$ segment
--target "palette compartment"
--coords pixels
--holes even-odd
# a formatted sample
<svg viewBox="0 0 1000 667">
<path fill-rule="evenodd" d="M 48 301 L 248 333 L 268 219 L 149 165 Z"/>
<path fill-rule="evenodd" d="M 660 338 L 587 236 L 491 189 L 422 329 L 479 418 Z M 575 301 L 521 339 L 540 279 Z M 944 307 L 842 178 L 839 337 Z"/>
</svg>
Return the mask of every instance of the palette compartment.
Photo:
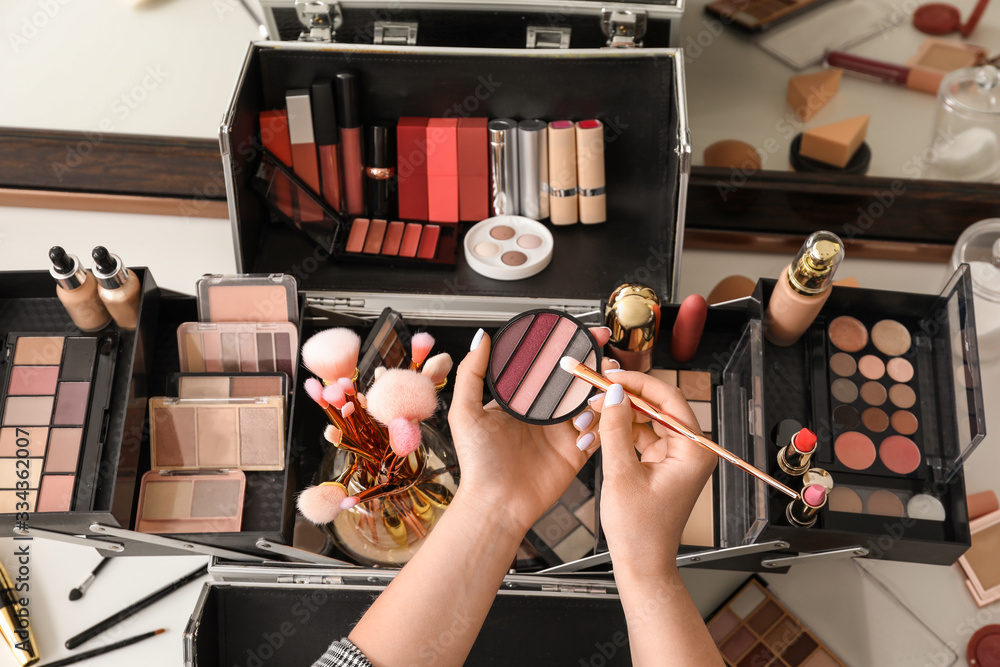
<svg viewBox="0 0 1000 667">
<path fill-rule="evenodd" d="M 763 581 L 754 575 L 743 585 L 710 616 L 706 623 L 710 633 L 726 665 L 733 667 L 844 667 L 844 663 L 831 651 L 791 612 L 774 596 Z"/>
<path fill-rule="evenodd" d="M 409 367 L 410 361 L 410 344 L 411 334 L 402 316 L 392 308 L 384 308 L 364 340 L 359 352 L 358 373 L 358 387 L 369 387 L 374 378 L 374 374 L 378 367 L 392 368 Z"/>
<path fill-rule="evenodd" d="M 284 273 L 274 274 L 239 274 L 235 275 L 207 274 L 197 281 L 196 288 L 199 322 L 289 322 L 298 323 L 298 301 L 297 282 L 293 276 Z"/>
<path fill-rule="evenodd" d="M 206 372 L 283 372 L 294 380 L 298 361 L 298 326 L 287 322 L 253 323 L 211 323 L 189 322 L 180 325 L 177 330 L 177 343 L 179 351 L 181 372 L 197 373 Z"/>
<path fill-rule="evenodd" d="M 183 399 L 246 399 L 264 396 L 288 396 L 288 375 L 281 373 L 172 373 L 167 380 L 167 395 Z"/>
<path fill-rule="evenodd" d="M 135 528 L 137 532 L 164 534 L 195 533 L 231 533 L 240 532 L 246 487 L 246 476 L 241 470 L 212 473 L 168 473 L 153 471 L 145 473 L 141 481 Z"/>
</svg>

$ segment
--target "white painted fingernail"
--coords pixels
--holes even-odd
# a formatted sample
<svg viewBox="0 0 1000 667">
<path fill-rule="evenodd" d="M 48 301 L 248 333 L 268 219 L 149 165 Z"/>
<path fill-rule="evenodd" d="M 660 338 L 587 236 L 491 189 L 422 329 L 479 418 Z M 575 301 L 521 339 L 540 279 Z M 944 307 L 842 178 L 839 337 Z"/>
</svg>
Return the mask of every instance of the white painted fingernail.
<svg viewBox="0 0 1000 667">
<path fill-rule="evenodd" d="M 475 351 L 480 344 L 483 338 L 485 331 L 481 328 L 479 328 L 474 337 L 471 343 L 470 347 L 470 351 Z"/>
<path fill-rule="evenodd" d="M 606 406 L 615 406 L 620 404 L 624 399 L 624 388 L 618 384 L 614 384 L 608 389 L 604 404 Z"/>
<path fill-rule="evenodd" d="M 573 422 L 574 425 L 578 430 L 582 431 L 588 427 L 592 423 L 594 415 L 588 410 L 584 410 Z"/>
<path fill-rule="evenodd" d="M 602 392 L 597 394 L 596 394 L 588 400 L 588 403 L 591 404 L 595 403 L 598 400 L 602 398 L 605 394 Z"/>
<path fill-rule="evenodd" d="M 617 373 L 626 372 L 625 369 L 617 368 L 612 368 L 605 371 L 606 374 L 610 374 Z"/>
<path fill-rule="evenodd" d="M 593 433 L 585 433 L 577 440 L 576 447 L 582 451 L 586 451 L 595 441 L 595 437 Z"/>
<path fill-rule="evenodd" d="M 620 363 L 616 360 L 611 358 L 607 358 L 607 362 L 610 364 L 614 364 L 614 368 L 616 369 L 620 369 L 621 368 Z"/>
</svg>

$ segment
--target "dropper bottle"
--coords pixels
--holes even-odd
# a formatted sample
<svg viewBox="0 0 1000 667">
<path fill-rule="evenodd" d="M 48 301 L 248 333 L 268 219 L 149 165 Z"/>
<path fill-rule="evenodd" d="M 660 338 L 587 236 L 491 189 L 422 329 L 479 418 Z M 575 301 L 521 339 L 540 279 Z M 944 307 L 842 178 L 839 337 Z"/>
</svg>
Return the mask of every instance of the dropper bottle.
<svg viewBox="0 0 1000 667">
<path fill-rule="evenodd" d="M 782 273 L 769 300 L 765 316 L 765 334 L 768 340 L 778 346 L 789 346 L 796 342 L 813 322 L 829 297 L 836 270 L 844 258 L 843 241 L 830 231 L 818 231 L 808 237 L 793 261 Z"/>
<path fill-rule="evenodd" d="M 67 254 L 61 246 L 53 246 L 48 253 L 52 265 L 48 271 L 57 283 L 56 291 L 57 295 L 76 326 L 83 332 L 94 332 L 102 329 L 110 323 L 111 316 L 98 295 L 98 282 L 89 271 L 83 268 L 76 256 Z"/>
<path fill-rule="evenodd" d="M 95 263 L 93 271 L 100 284 L 99 293 L 100 297 L 118 326 L 126 330 L 135 330 L 137 326 L 141 291 L 139 281 L 135 274 L 127 269 L 117 255 L 110 254 L 104 246 L 96 246 L 93 251 L 92 256 Z"/>
</svg>

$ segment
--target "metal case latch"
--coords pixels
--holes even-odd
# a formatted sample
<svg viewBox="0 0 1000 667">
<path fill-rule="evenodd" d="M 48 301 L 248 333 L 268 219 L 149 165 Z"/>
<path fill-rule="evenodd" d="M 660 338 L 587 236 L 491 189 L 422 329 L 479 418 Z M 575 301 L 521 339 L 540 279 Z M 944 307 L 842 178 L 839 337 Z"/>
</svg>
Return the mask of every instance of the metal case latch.
<svg viewBox="0 0 1000 667">
<path fill-rule="evenodd" d="M 299 35 L 299 41 L 322 42 L 332 42 L 336 31 L 343 24 L 343 16 L 339 3 L 332 3 L 321 0 L 295 0 L 295 6 L 299 22 L 307 29 Z"/>
<path fill-rule="evenodd" d="M 407 45 L 411 46 L 417 44 L 418 22 L 399 22 L 377 21 L 374 24 L 374 30 L 373 43 L 377 45 Z"/>
<path fill-rule="evenodd" d="M 601 26 L 604 33 L 608 38 L 607 47 L 612 48 L 626 48 L 641 47 L 643 38 L 647 29 L 647 16 L 645 12 L 625 9 L 613 9 L 603 8 L 601 14 Z"/>
<path fill-rule="evenodd" d="M 528 26 L 526 36 L 526 48 L 553 49 L 568 49 L 570 45 L 571 31 L 571 27 L 539 26 Z"/>
</svg>

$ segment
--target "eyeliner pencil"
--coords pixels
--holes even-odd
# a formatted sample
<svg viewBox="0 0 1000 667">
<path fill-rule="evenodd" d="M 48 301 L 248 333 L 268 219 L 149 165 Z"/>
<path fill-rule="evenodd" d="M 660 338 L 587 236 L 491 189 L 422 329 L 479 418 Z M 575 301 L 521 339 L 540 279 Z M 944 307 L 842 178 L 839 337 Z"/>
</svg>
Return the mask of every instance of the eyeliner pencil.
<svg viewBox="0 0 1000 667">
<path fill-rule="evenodd" d="M 64 645 L 68 649 L 73 649 L 107 629 L 130 617 L 138 612 L 206 574 L 208 565 L 207 563 L 198 569 L 160 589 L 102 621 L 67 640 Z"/>
<path fill-rule="evenodd" d="M 49 663 L 47 663 L 42 667 L 59 667 L 76 663 L 120 649 L 139 642 L 156 635 L 164 633 L 165 629 L 160 629 L 152 631 L 128 638 L 106 646 L 83 652 L 79 654 Z"/>
</svg>

